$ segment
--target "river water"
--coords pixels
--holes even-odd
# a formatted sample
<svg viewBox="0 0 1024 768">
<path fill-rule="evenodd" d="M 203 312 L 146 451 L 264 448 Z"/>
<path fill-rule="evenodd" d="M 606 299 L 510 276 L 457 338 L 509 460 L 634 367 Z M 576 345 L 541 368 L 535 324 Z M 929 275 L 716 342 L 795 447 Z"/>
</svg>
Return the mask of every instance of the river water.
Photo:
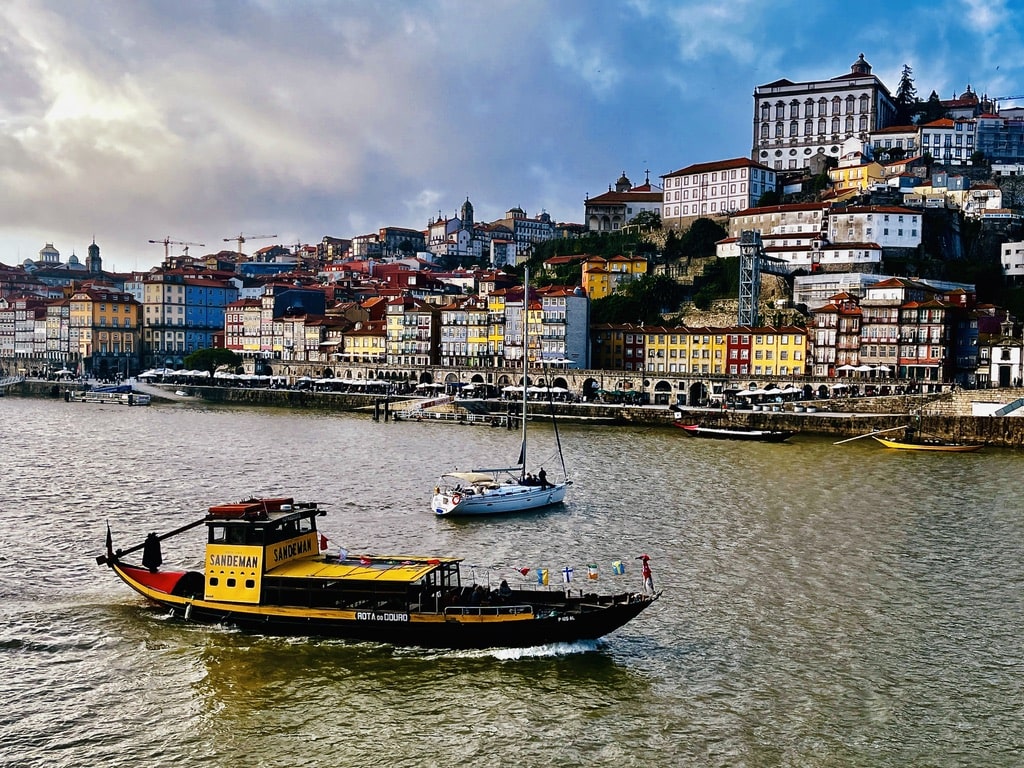
<svg viewBox="0 0 1024 768">
<path fill-rule="evenodd" d="M 500 429 L 425 423 L 376 423 L 362 415 L 181 405 L 130 408 L 0 397 L 3 425 L 0 548 L 0 766 L 590 766 L 1020 766 L 1024 747 L 1024 583 L 1021 455 L 996 449 L 961 455 L 893 454 L 866 440 L 835 446 L 826 439 L 798 436 L 789 444 L 765 445 L 693 440 L 675 430 L 570 426 L 559 429 L 574 483 L 566 506 L 528 516 L 460 521 L 434 517 L 426 507 L 439 472 L 515 458 L 519 437 Z M 511 567 L 574 568 L 577 581 L 596 562 L 601 590 L 640 588 L 637 554 L 649 553 L 662 600 L 602 642 L 514 651 L 442 652 L 308 639 L 275 639 L 166 620 L 96 563 L 109 520 L 117 546 L 198 519 L 210 505 L 253 494 L 289 495 L 331 504 L 321 525 L 333 543 L 362 551 L 462 556 L 479 581 L 520 578 Z M 188 533 L 163 545 L 168 565 L 198 565 L 202 543 Z M 552 472 L 551 430 L 538 424 L 536 456 Z M 625 577 L 610 574 L 616 559 L 628 562 Z"/>
</svg>

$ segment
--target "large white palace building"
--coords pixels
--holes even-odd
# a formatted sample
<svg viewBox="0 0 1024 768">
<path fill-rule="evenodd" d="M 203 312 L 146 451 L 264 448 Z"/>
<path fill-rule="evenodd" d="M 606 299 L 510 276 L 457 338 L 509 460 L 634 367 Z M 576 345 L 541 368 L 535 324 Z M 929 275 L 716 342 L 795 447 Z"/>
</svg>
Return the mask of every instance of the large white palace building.
<svg viewBox="0 0 1024 768">
<path fill-rule="evenodd" d="M 754 132 L 751 159 L 778 171 L 794 171 L 810 167 L 812 157 L 840 157 L 843 142 L 852 137 L 868 143 L 870 132 L 892 126 L 897 116 L 896 106 L 888 90 L 878 77 L 871 74 L 871 67 L 861 54 L 851 67 L 850 73 L 826 80 L 798 82 L 782 79 L 754 88 Z"/>
</svg>

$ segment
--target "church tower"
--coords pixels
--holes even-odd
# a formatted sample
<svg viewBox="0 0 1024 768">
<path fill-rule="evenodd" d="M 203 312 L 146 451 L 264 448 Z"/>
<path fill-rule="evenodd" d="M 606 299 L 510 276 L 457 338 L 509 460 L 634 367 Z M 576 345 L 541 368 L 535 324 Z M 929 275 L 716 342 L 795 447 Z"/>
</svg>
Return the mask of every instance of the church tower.
<svg viewBox="0 0 1024 768">
<path fill-rule="evenodd" d="M 460 209 L 461 229 L 472 230 L 474 227 L 474 209 L 468 197 Z"/>
<path fill-rule="evenodd" d="M 90 274 L 100 274 L 102 271 L 102 260 L 100 256 L 100 250 L 94 239 L 88 250 L 88 255 L 85 261 L 86 271 Z"/>
</svg>

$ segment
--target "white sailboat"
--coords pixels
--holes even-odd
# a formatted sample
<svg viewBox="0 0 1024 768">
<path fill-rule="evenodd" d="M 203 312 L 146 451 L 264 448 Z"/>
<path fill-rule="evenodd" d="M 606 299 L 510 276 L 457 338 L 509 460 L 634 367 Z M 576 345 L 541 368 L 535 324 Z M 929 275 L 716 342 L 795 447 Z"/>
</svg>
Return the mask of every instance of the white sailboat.
<svg viewBox="0 0 1024 768">
<path fill-rule="evenodd" d="M 494 469 L 478 469 L 467 472 L 454 471 L 443 474 L 434 489 L 431 507 L 435 515 L 452 516 L 487 515 L 528 511 L 563 502 L 570 482 L 567 475 L 559 443 L 559 457 L 561 464 L 562 480 L 550 483 L 542 467 L 537 478 L 527 474 L 527 404 L 529 345 L 528 313 L 529 309 L 529 273 L 527 269 L 524 273 L 523 330 L 522 432 L 520 455 L 516 466 Z"/>
</svg>

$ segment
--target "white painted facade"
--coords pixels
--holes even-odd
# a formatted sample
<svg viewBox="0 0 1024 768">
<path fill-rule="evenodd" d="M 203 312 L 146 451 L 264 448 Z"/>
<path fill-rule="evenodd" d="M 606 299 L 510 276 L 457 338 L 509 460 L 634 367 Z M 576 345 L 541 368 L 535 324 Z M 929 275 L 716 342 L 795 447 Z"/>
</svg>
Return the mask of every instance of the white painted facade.
<svg viewBox="0 0 1024 768">
<path fill-rule="evenodd" d="M 849 74 L 826 80 L 795 82 L 784 79 L 756 87 L 754 93 L 754 132 L 751 158 L 778 171 L 794 171 L 807 168 L 812 157 L 819 153 L 838 158 L 842 153 L 841 145 L 847 138 L 856 137 L 863 142 L 868 142 L 871 132 L 891 125 L 895 119 L 896 107 L 885 85 L 871 73 L 871 68 L 861 55 L 852 66 Z"/>
<path fill-rule="evenodd" d="M 662 221 L 666 222 L 688 218 L 723 216 L 753 207 L 764 192 L 776 190 L 776 173 L 770 168 L 745 158 L 733 159 L 692 165 L 661 177 L 663 181 Z"/>
</svg>

